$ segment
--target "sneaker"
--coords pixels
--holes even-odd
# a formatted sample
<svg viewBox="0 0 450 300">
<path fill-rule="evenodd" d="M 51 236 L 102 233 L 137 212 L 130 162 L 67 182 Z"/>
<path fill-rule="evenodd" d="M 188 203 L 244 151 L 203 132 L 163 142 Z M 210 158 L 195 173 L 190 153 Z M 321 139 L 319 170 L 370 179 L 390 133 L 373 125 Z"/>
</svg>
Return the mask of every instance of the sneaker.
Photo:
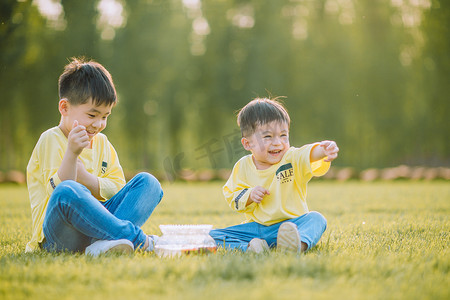
<svg viewBox="0 0 450 300">
<path fill-rule="evenodd" d="M 154 235 L 148 235 L 149 244 L 148 247 L 144 250 L 147 251 L 154 251 L 155 246 L 159 238 L 158 236 Z"/>
<path fill-rule="evenodd" d="M 294 223 L 290 222 L 284 222 L 279 228 L 277 236 L 277 250 L 284 252 L 288 251 L 293 252 L 301 252 L 301 242 L 299 233 L 297 227 Z"/>
<path fill-rule="evenodd" d="M 129 254 L 134 251 L 134 247 L 132 243 L 128 240 L 124 239 L 117 240 L 99 240 L 95 242 L 86 248 L 85 254 L 91 256 L 96 257 L 101 254 L 106 253 L 118 253 Z"/>
<path fill-rule="evenodd" d="M 260 253 L 267 251 L 269 251 L 269 247 L 266 241 L 262 239 L 257 238 L 253 238 L 249 243 L 248 245 L 247 252 Z"/>
</svg>

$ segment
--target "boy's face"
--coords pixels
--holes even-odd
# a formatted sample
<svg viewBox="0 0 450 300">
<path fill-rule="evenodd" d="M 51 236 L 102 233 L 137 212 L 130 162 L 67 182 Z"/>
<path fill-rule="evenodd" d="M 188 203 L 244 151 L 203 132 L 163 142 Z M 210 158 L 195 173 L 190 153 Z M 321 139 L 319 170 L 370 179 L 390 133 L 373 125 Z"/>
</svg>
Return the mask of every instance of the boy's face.
<svg viewBox="0 0 450 300">
<path fill-rule="evenodd" d="M 272 122 L 258 126 L 253 134 L 248 137 L 244 137 L 241 141 L 245 149 L 252 152 L 254 162 L 257 169 L 266 169 L 275 164 L 279 163 L 290 146 L 289 141 L 289 128 L 287 123 L 283 122 L 274 121 Z"/>
<path fill-rule="evenodd" d="M 64 134 L 67 136 L 71 132 L 75 119 L 81 125 L 85 127 L 90 141 L 94 138 L 94 136 L 103 130 L 107 124 L 107 119 L 111 112 L 113 106 L 100 105 L 96 106 L 91 99 L 87 102 L 83 104 L 77 105 L 70 104 L 65 98 L 59 101 L 59 109 L 62 116 L 62 120 L 60 127 Z"/>
</svg>

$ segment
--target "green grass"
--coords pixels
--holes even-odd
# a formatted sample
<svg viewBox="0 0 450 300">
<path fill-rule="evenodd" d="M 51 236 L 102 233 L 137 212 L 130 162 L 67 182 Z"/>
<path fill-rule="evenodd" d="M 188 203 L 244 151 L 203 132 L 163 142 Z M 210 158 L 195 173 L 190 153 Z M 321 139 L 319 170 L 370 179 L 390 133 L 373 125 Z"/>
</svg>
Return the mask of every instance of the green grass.
<svg viewBox="0 0 450 300">
<path fill-rule="evenodd" d="M 305 255 L 281 254 L 276 252 L 260 255 L 220 250 L 216 254 L 183 256 L 179 258 L 162 259 L 153 254 L 139 252 L 129 256 L 108 255 L 95 259 L 77 254 L 23 253 L 31 232 L 30 209 L 26 187 L 0 185 L 0 299 L 313 299 L 450 299 L 450 235 L 450 182 L 388 182 L 369 183 L 351 182 L 343 183 L 322 181 L 310 183 L 308 201 L 310 209 L 322 212 L 328 220 L 328 228 L 317 247 Z M 164 183 L 165 197 L 143 229 L 148 233 L 159 233 L 158 224 L 213 224 L 216 228 L 240 223 L 243 217 L 229 209 L 222 197 L 220 183 L 198 184 Z"/>
</svg>

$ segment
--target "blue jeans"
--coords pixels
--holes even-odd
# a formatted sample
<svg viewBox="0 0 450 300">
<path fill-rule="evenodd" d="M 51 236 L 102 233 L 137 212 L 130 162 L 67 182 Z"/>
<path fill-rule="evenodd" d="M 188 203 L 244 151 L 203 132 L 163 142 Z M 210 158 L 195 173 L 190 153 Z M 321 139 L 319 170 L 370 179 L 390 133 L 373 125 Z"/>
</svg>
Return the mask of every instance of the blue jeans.
<svg viewBox="0 0 450 300">
<path fill-rule="evenodd" d="M 96 240 L 108 240 L 127 239 L 133 243 L 135 248 L 141 247 L 145 244 L 147 237 L 140 227 L 145 223 L 162 198 L 163 192 L 160 184 L 155 177 L 147 173 L 139 173 L 124 186 L 120 191 L 107 201 L 102 202 L 93 197 L 90 191 L 84 186 L 72 180 L 64 181 L 58 185 L 50 197 L 43 224 L 44 241 L 40 246 L 49 251 L 68 251 L 75 252 L 82 251 Z"/>
<path fill-rule="evenodd" d="M 254 238 L 264 239 L 271 248 L 277 246 L 277 236 L 280 225 L 285 222 L 292 222 L 297 226 L 300 236 L 302 242 L 306 243 L 309 249 L 315 246 L 320 239 L 326 228 L 327 222 L 325 218 L 318 212 L 313 211 L 293 219 L 289 219 L 269 226 L 264 225 L 254 222 L 245 223 L 221 229 L 215 229 L 210 231 L 210 235 L 214 238 L 218 246 L 221 246 L 232 249 L 239 249 L 243 251 L 247 251 L 248 243 Z"/>
</svg>

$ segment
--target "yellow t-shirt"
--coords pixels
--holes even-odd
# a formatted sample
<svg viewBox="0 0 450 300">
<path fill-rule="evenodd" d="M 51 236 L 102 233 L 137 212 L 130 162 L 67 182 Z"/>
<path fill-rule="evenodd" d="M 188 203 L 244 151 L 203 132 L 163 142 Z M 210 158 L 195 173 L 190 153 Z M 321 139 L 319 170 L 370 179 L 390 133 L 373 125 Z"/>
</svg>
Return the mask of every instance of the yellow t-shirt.
<svg viewBox="0 0 450 300">
<path fill-rule="evenodd" d="M 27 167 L 27 183 L 31 207 L 32 223 L 32 237 L 26 247 L 27 252 L 37 249 L 39 244 L 44 239 L 43 228 L 43 223 L 49 198 L 56 187 L 61 181 L 57 173 L 67 148 L 68 141 L 66 137 L 59 127 L 54 127 L 42 133 L 33 151 Z M 99 182 L 100 194 L 103 199 L 100 201 L 105 201 L 117 193 L 125 184 L 125 178 L 117 154 L 115 150 L 104 134 L 100 133 L 93 138 L 92 148 L 84 148 L 79 157 L 88 172 L 98 177 Z"/>
<path fill-rule="evenodd" d="M 251 155 L 244 156 L 235 164 L 230 177 L 223 188 L 223 192 L 226 199 L 232 209 L 245 214 L 247 222 L 252 221 L 265 225 L 270 225 L 288 219 L 299 217 L 309 211 L 306 203 L 307 185 L 312 176 L 323 176 L 328 170 L 331 164 L 322 160 L 311 163 L 310 158 L 311 150 L 319 143 L 306 145 L 300 148 L 291 147 L 285 154 L 280 162 L 264 170 L 260 170 L 256 169 Z M 252 189 L 257 186 L 262 186 L 270 192 L 270 195 L 265 195 L 261 203 L 252 203 L 246 207 L 247 201 Z"/>
</svg>

